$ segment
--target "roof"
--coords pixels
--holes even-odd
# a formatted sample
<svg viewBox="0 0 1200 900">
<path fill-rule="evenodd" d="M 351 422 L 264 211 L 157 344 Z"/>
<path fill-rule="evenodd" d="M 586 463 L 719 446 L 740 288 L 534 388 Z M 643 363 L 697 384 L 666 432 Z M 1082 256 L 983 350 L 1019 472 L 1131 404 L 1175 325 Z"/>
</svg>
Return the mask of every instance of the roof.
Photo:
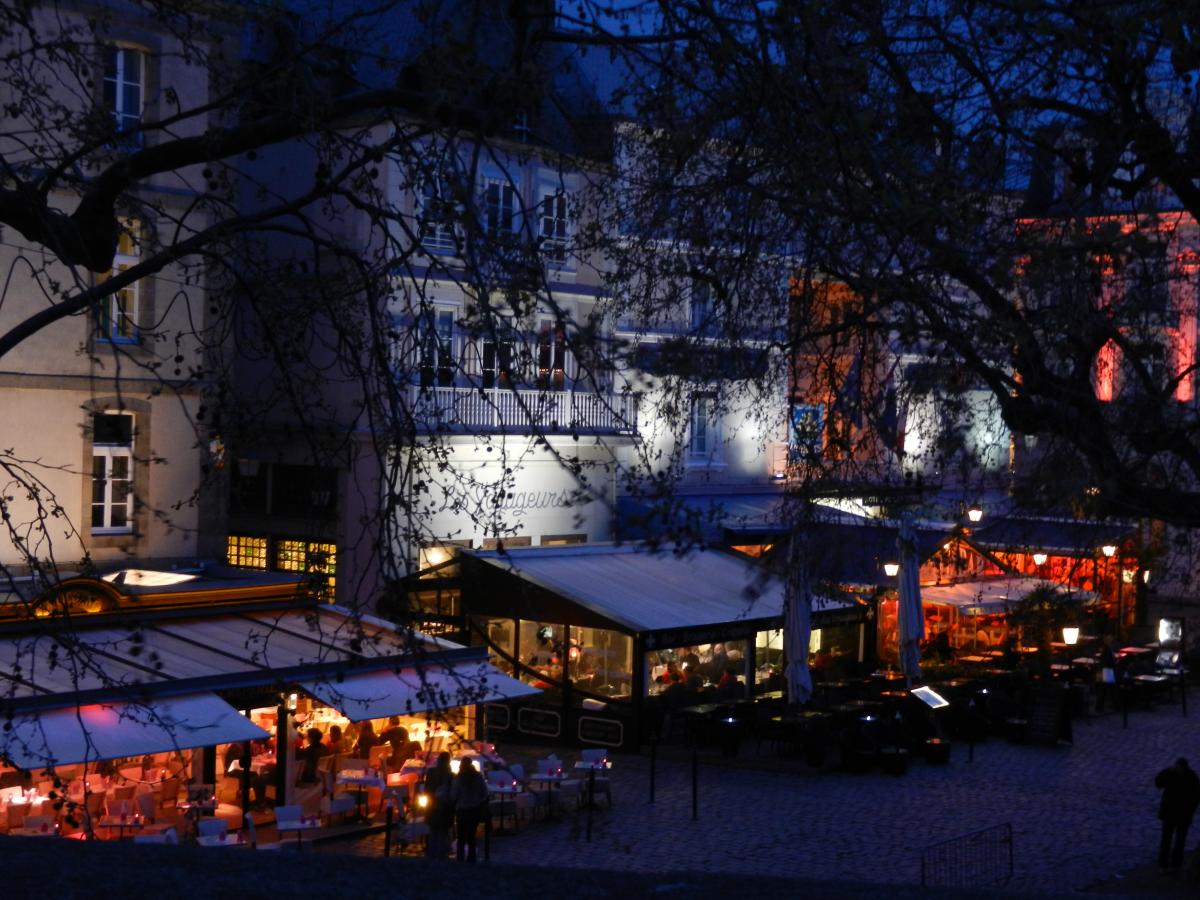
<svg viewBox="0 0 1200 900">
<path fill-rule="evenodd" d="M 967 535 L 966 540 L 982 549 L 1002 551 L 1043 551 L 1072 556 L 1092 556 L 1106 545 L 1116 545 L 1133 534 L 1136 526 L 1123 522 L 1043 518 L 999 517 Z"/>
<path fill-rule="evenodd" d="M 348 610 L 325 605 L 309 609 L 231 612 L 173 618 L 91 624 L 74 618 L 70 630 L 37 621 L 27 632 L 0 637 L 0 706 L 8 708 L 50 707 L 63 704 L 64 695 L 72 702 L 95 702 L 198 691 L 267 686 L 286 680 L 373 669 L 393 661 L 411 661 L 414 650 L 436 651 L 456 646 L 432 642 L 417 634 L 412 641 L 383 621 L 353 616 Z M 460 647 L 451 656 L 465 655 Z"/>
<path fill-rule="evenodd" d="M 784 608 L 784 584 L 750 561 L 719 550 L 678 550 L 671 545 L 652 552 L 645 544 L 590 544 L 561 547 L 514 548 L 504 551 L 462 551 L 481 562 L 526 580 L 607 618 L 626 631 L 634 633 L 780 618 Z"/>
<path fill-rule="evenodd" d="M 922 604 L 939 604 L 956 606 L 962 615 L 998 614 L 1007 612 L 1036 588 L 1049 587 L 1064 598 L 1083 603 L 1096 598 L 1092 592 L 1072 589 L 1066 586 L 1031 577 L 1015 577 L 955 583 L 949 585 L 921 586 Z"/>
</svg>

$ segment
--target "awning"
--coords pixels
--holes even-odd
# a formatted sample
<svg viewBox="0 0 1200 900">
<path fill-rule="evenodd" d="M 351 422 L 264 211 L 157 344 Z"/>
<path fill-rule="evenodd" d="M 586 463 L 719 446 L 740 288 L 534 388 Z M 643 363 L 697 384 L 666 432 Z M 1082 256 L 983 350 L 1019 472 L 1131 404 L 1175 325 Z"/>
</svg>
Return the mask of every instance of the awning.
<svg viewBox="0 0 1200 900">
<path fill-rule="evenodd" d="M 1130 523 L 1102 521 L 1000 517 L 973 531 L 968 538 L 971 543 L 985 550 L 1016 552 L 1028 552 L 1039 551 L 1051 554 L 1079 557 L 1092 557 L 1106 545 L 1119 545 L 1136 531 L 1136 526 Z"/>
<path fill-rule="evenodd" d="M 503 700 L 540 693 L 540 690 L 508 676 L 486 662 L 470 662 L 451 665 L 432 663 L 422 667 L 410 666 L 397 671 L 390 669 L 346 675 L 341 681 L 329 679 L 299 683 L 301 689 L 354 721 L 409 714 Z"/>
<path fill-rule="evenodd" d="M 1068 587 L 1033 577 L 1014 577 L 921 587 L 922 602 L 925 606 L 938 604 L 956 606 L 962 616 L 1004 614 L 1011 610 L 1035 588 L 1048 587 L 1054 590 L 1059 601 L 1087 603 L 1097 599 L 1094 593 Z"/>
<path fill-rule="evenodd" d="M 143 703 L 117 702 L 55 708 L 16 713 L 0 733 L 0 757 L 6 757 L 11 764 L 27 769 L 137 756 L 232 742 L 268 738 L 268 734 L 215 694 L 203 693 L 153 699 Z"/>
</svg>

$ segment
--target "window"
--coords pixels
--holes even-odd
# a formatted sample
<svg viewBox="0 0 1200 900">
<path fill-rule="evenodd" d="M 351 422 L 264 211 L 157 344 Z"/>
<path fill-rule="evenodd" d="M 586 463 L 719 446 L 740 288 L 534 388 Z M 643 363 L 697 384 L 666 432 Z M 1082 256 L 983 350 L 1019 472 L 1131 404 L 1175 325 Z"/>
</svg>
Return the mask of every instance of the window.
<svg viewBox="0 0 1200 900">
<path fill-rule="evenodd" d="M 116 343 L 135 343 L 138 339 L 137 323 L 139 310 L 140 290 L 139 283 L 135 281 L 103 299 L 99 314 L 98 335 L 100 340 Z M 120 235 L 111 276 L 115 276 L 137 264 L 139 259 L 139 249 L 136 225 L 125 225 Z"/>
<path fill-rule="evenodd" d="M 696 459 L 709 457 L 715 448 L 714 397 L 706 393 L 693 396 L 690 420 L 690 436 L 688 448 L 689 457 Z"/>
<path fill-rule="evenodd" d="M 456 374 L 455 369 L 454 352 L 455 311 L 450 309 L 434 309 L 422 318 L 420 325 L 420 385 L 425 386 L 449 386 L 453 384 Z"/>
<path fill-rule="evenodd" d="M 587 543 L 587 535 L 576 533 L 574 534 L 543 535 L 540 540 L 540 546 L 560 546 L 582 544 Z"/>
<path fill-rule="evenodd" d="M 815 461 L 820 459 L 822 454 L 822 437 L 824 414 L 824 404 L 795 404 L 792 409 L 791 424 L 788 446 L 789 460 L 794 463 Z"/>
<path fill-rule="evenodd" d="M 565 387 L 565 335 L 562 329 L 549 322 L 543 322 L 538 334 L 537 385 L 538 390 L 562 391 Z"/>
<path fill-rule="evenodd" d="M 511 342 L 498 340 L 488 336 L 482 342 L 482 387 L 486 389 L 495 388 L 510 388 L 514 383 L 513 360 L 513 347 Z"/>
<path fill-rule="evenodd" d="M 277 571 L 296 572 L 321 576 L 326 586 L 322 594 L 326 596 L 332 596 L 335 585 L 336 563 L 336 547 L 333 543 L 316 542 L 300 540 L 279 540 L 276 545 L 275 558 L 275 567 Z"/>
<path fill-rule="evenodd" d="M 515 230 L 517 223 L 517 192 L 515 187 L 508 179 L 492 178 L 484 178 L 482 204 L 484 231 L 489 238 L 496 239 L 510 234 Z"/>
<path fill-rule="evenodd" d="M 692 330 L 702 331 L 711 327 L 713 310 L 712 305 L 711 288 L 709 284 L 703 280 L 693 279 L 691 286 L 691 292 L 690 313 Z"/>
<path fill-rule="evenodd" d="M 528 536 L 510 536 L 499 538 L 486 538 L 481 540 L 480 547 L 486 550 L 492 550 L 532 546 L 532 538 Z"/>
<path fill-rule="evenodd" d="M 447 180 L 441 177 L 430 177 L 425 183 L 421 204 L 418 230 L 423 248 L 433 253 L 454 253 L 456 249 L 456 223 L 458 208 L 454 201 L 451 187 Z"/>
<path fill-rule="evenodd" d="M 142 117 L 145 65 L 143 52 L 130 48 L 109 46 L 104 49 L 104 105 L 113 114 L 117 132 L 123 134 L 135 131 L 140 125 Z M 130 134 L 130 140 L 140 143 L 140 135 Z"/>
<path fill-rule="evenodd" d="M 1154 315 L 1164 315 L 1170 307 L 1169 297 L 1170 292 L 1168 267 L 1165 244 L 1153 243 L 1148 245 L 1143 254 L 1131 263 L 1127 286 L 1127 297 L 1136 312 Z"/>
<path fill-rule="evenodd" d="M 566 193 L 559 189 L 543 189 L 540 214 L 540 233 L 542 253 L 547 260 L 560 264 L 566 262 L 568 231 L 568 205 Z"/>
<path fill-rule="evenodd" d="M 132 415 L 99 413 L 92 416 L 93 435 L 91 524 L 93 532 L 127 532 L 132 530 L 133 496 L 133 449 L 134 423 Z"/>
<path fill-rule="evenodd" d="M 240 535 L 228 535 L 227 540 L 227 563 L 232 566 L 263 570 L 267 570 L 267 560 L 268 542 L 266 538 Z"/>
</svg>

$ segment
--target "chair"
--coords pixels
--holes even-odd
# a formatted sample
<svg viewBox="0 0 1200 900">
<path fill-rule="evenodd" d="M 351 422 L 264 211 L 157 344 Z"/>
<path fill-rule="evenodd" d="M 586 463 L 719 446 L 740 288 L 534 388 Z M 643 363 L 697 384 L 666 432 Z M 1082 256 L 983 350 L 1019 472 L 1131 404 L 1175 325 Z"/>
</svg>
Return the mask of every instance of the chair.
<svg viewBox="0 0 1200 900">
<path fill-rule="evenodd" d="M 257 838 L 256 826 L 251 814 L 247 812 L 244 816 L 246 831 L 251 849 L 269 851 L 276 851 L 280 850 L 282 845 L 278 842 L 270 843 L 258 843 Z"/>
<path fill-rule="evenodd" d="M 341 763 L 341 770 L 356 771 L 367 771 L 370 767 L 369 760 L 361 758 L 344 758 Z"/>
<path fill-rule="evenodd" d="M 134 809 L 134 801 L 131 797 L 127 799 L 116 799 L 108 800 L 106 804 L 106 814 L 111 817 L 116 818 L 123 816 L 132 816 Z"/>
<path fill-rule="evenodd" d="M 197 822 L 197 834 L 201 837 L 219 837 L 228 833 L 228 824 L 225 819 L 215 818 L 205 818 Z"/>
<path fill-rule="evenodd" d="M 587 771 L 581 779 L 581 791 L 583 795 L 587 796 L 590 784 L 595 795 L 604 795 L 610 808 L 612 804 L 611 780 L 609 776 L 599 772 Z M 581 751 L 581 761 L 589 763 L 597 763 L 604 762 L 608 757 L 608 751 L 603 748 L 588 748 Z"/>
<path fill-rule="evenodd" d="M 384 765 L 384 761 L 390 757 L 392 750 L 390 744 L 380 744 L 370 749 L 369 753 L 368 764 L 363 768 L 368 768 L 373 769 L 380 768 Z"/>
<path fill-rule="evenodd" d="M 135 785 L 130 784 L 115 787 L 111 791 L 112 797 L 117 800 L 131 800 L 135 795 L 136 789 Z"/>
<path fill-rule="evenodd" d="M 5 824 L 8 830 L 11 830 L 23 827 L 29 811 L 29 805 L 24 803 L 9 803 L 7 807 Z"/>
<path fill-rule="evenodd" d="M 332 773 L 321 771 L 320 774 L 323 786 L 323 793 L 321 799 L 321 814 L 331 820 L 334 815 L 341 815 L 344 823 L 346 815 L 356 810 L 356 797 L 350 793 L 336 791 Z"/>
<path fill-rule="evenodd" d="M 163 780 L 160 784 L 158 798 L 158 808 L 174 808 L 177 802 L 180 786 L 180 778 L 173 776 Z"/>
</svg>

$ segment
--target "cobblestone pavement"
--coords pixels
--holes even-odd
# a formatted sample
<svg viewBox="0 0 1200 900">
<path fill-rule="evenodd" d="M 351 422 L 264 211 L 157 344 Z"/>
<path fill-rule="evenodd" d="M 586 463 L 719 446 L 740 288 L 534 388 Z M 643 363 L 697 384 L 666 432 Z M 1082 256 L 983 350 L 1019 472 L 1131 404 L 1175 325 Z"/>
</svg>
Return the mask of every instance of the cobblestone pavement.
<svg viewBox="0 0 1200 900">
<path fill-rule="evenodd" d="M 973 762 L 968 762 L 966 746 L 957 744 L 948 767 L 915 762 L 906 775 L 855 774 L 788 763 L 786 772 L 724 766 L 708 757 L 699 766 L 699 819 L 692 822 L 690 762 L 678 759 L 658 761 L 656 803 L 648 803 L 649 758 L 617 755 L 611 772 L 615 806 L 594 813 L 592 841 L 585 841 L 586 813 L 568 813 L 558 821 L 526 824 L 517 835 L 493 838 L 493 862 L 648 871 L 744 872 L 787 877 L 913 884 L 921 880 L 921 851 L 928 845 L 992 825 L 1012 823 L 1014 840 L 1014 876 L 1009 889 L 1058 893 L 1082 890 L 1133 871 L 1142 880 L 1156 853 L 1158 829 L 1154 773 L 1184 754 L 1200 769 L 1200 710 L 1185 718 L 1177 706 L 1131 713 L 1127 731 L 1118 715 L 1076 722 L 1074 747 L 1017 746 L 995 738 L 977 745 Z M 381 834 L 326 846 L 326 851 L 374 855 L 382 853 Z"/>
</svg>

